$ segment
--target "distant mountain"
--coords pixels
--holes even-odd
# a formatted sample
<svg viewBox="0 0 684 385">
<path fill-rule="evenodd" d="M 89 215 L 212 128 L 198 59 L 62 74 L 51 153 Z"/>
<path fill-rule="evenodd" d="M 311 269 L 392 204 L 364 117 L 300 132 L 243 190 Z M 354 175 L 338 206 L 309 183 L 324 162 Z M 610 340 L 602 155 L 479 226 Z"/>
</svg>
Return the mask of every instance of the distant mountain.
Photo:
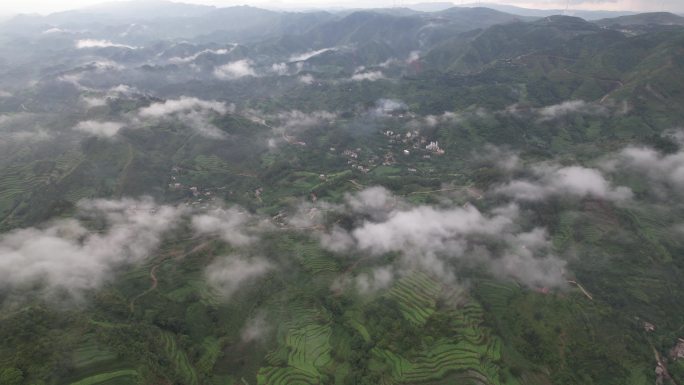
<svg viewBox="0 0 684 385">
<path fill-rule="evenodd" d="M 544 17 L 554 15 L 562 15 L 580 17 L 587 20 L 595 20 L 605 18 L 615 17 L 634 14 L 634 12 L 618 11 L 600 11 L 570 10 L 553 9 L 547 10 L 526 8 L 509 5 L 490 3 L 468 3 L 461 6 L 468 7 L 485 7 L 517 15 L 535 17 Z"/>
<path fill-rule="evenodd" d="M 603 26 L 619 25 L 624 26 L 647 25 L 677 25 L 681 26 L 684 25 L 684 17 L 667 12 L 654 12 L 652 13 L 644 13 L 633 15 L 602 19 L 597 21 L 596 24 Z"/>
<path fill-rule="evenodd" d="M 153 19 L 168 18 L 197 17 L 202 16 L 217 9 L 213 6 L 189 4 L 164 0 L 127 0 L 129 1 L 112 2 L 95 5 L 81 9 L 80 11 L 90 13 L 105 14 L 115 18 L 130 19 Z"/>
<path fill-rule="evenodd" d="M 458 72 L 469 72 L 478 71 L 495 60 L 509 59 L 555 46 L 563 43 L 577 36 L 597 32 L 599 27 L 580 18 L 565 16 L 551 16 L 532 22 L 524 22 L 496 25 L 473 36 L 469 41 L 462 36 L 458 36 L 444 42 L 428 52 L 425 58 L 427 65 L 432 68 L 442 68 L 446 67 Z"/>
<path fill-rule="evenodd" d="M 453 7 L 456 5 L 452 2 L 427 2 L 423 3 L 409 4 L 404 6 L 408 8 L 417 11 L 424 12 L 437 12 L 445 10 Z"/>
</svg>

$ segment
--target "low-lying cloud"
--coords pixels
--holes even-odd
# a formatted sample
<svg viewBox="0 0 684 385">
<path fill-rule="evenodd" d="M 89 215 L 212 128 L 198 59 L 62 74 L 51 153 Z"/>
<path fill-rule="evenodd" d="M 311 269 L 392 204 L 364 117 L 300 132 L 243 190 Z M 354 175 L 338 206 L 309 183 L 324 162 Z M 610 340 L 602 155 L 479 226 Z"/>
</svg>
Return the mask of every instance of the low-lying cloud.
<svg viewBox="0 0 684 385">
<path fill-rule="evenodd" d="M 80 49 L 95 48 L 106 48 L 110 47 L 119 48 L 134 49 L 138 49 L 139 47 L 132 46 L 128 45 L 115 43 L 111 41 L 107 40 L 89 39 L 84 39 L 76 41 L 76 48 Z"/>
<path fill-rule="evenodd" d="M 398 253 L 401 257 L 398 265 L 388 266 L 369 275 L 360 277 L 356 283 L 360 289 L 367 290 L 386 286 L 391 277 L 402 271 L 420 269 L 449 282 L 457 279 L 453 262 L 482 263 L 498 276 L 512 278 L 526 285 L 557 287 L 564 286 L 565 261 L 553 254 L 547 232 L 542 228 L 524 229 L 520 227 L 521 217 L 520 209 L 514 204 L 500 207 L 484 212 L 471 205 L 460 207 L 412 206 L 380 187 L 375 187 L 346 197 L 344 205 L 340 208 L 332 208 L 338 212 L 363 214 L 364 219 L 348 230 L 336 225 L 328 230 L 318 233 L 322 246 L 334 252 L 347 254 L 351 252 L 373 256 L 380 256 L 389 253 Z"/>
<path fill-rule="evenodd" d="M 189 63 L 194 61 L 201 56 L 206 55 L 226 55 L 230 53 L 235 48 L 233 47 L 229 49 L 229 48 L 216 49 L 212 50 L 213 49 L 206 49 L 196 53 L 192 55 L 182 57 L 178 56 L 179 57 L 173 57 L 169 59 L 169 62 L 176 64 Z"/>
<path fill-rule="evenodd" d="M 232 207 L 227 209 L 221 208 L 215 208 L 203 214 L 197 215 L 192 218 L 192 226 L 195 231 L 200 234 L 219 236 L 223 240 L 235 246 L 245 246 L 255 241 L 257 235 L 249 233 L 260 227 L 253 216 L 238 207 Z"/>
<path fill-rule="evenodd" d="M 243 59 L 225 64 L 217 67 L 214 70 L 214 76 L 222 80 L 233 80 L 248 76 L 257 76 L 256 72 L 252 66 L 252 62 L 246 59 Z"/>
<path fill-rule="evenodd" d="M 186 211 L 182 208 L 157 204 L 150 199 L 125 199 L 121 200 L 88 200 L 80 202 L 78 206 L 82 216 L 103 221 L 105 228 L 99 232 L 91 232 L 86 221 L 74 219 L 61 219 L 42 226 L 15 230 L 0 236 L 0 287 L 15 289 L 39 289 L 46 295 L 64 295 L 79 297 L 85 290 L 97 288 L 112 278 L 115 270 L 119 267 L 144 261 L 160 243 L 164 234 L 174 228 Z"/>
<path fill-rule="evenodd" d="M 102 121 L 88 120 L 90 121 L 84 121 L 79 123 L 73 127 L 74 130 L 86 133 L 94 136 L 103 137 L 112 137 L 118 133 L 120 129 L 125 126 L 123 123 Z"/>
<path fill-rule="evenodd" d="M 139 110 L 137 115 L 144 119 L 177 119 L 189 126 L 205 137 L 219 139 L 226 137 L 225 133 L 211 123 L 211 118 L 212 114 L 217 114 L 222 115 L 234 111 L 234 106 L 216 101 L 207 101 L 192 97 L 181 96 L 180 98 L 152 104 Z"/>
<path fill-rule="evenodd" d="M 242 288 L 245 285 L 264 275 L 274 268 L 272 264 L 264 259 L 259 257 L 250 258 L 236 254 L 223 257 L 219 257 L 207 267 L 205 274 L 208 282 L 223 298 L 229 298 Z"/>
<path fill-rule="evenodd" d="M 615 201 L 625 201 L 630 199 L 633 195 L 630 188 L 622 186 L 614 187 L 603 175 L 600 170 L 578 166 L 563 167 L 543 164 L 535 166 L 531 169 L 533 176 L 529 178 L 514 180 L 496 188 L 496 192 L 522 201 L 540 201 L 552 196 L 572 196 L 580 198 L 591 197 Z"/>
<path fill-rule="evenodd" d="M 323 49 L 307 51 L 307 52 L 296 54 L 292 56 L 289 58 L 289 62 L 292 62 L 305 61 L 309 59 L 329 51 L 335 51 L 338 49 L 334 48 L 323 48 Z"/>
<path fill-rule="evenodd" d="M 352 81 L 365 81 L 363 80 L 372 81 L 376 81 L 381 79 L 385 79 L 385 78 L 384 74 L 380 71 L 370 71 L 366 72 L 363 72 L 355 73 L 351 78 Z"/>
<path fill-rule="evenodd" d="M 684 152 L 681 151 L 670 154 L 663 154 L 651 148 L 630 146 L 621 151 L 610 160 L 604 164 L 604 169 L 614 172 L 620 172 L 639 175 L 649 180 L 651 189 L 660 194 L 664 194 L 668 191 L 674 190 L 678 194 L 684 187 Z"/>
</svg>

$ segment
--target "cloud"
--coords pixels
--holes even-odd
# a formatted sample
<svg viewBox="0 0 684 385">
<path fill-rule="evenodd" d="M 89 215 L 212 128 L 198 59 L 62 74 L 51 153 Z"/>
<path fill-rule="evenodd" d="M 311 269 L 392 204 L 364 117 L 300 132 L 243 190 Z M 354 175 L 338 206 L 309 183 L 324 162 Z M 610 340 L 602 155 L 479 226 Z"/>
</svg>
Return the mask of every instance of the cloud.
<svg viewBox="0 0 684 385">
<path fill-rule="evenodd" d="M 400 206 L 403 206 L 403 202 L 392 194 L 390 191 L 381 186 L 372 186 L 354 194 L 346 193 L 345 198 L 347 206 L 355 213 L 367 215 L 375 219 L 385 218 L 387 213 Z"/>
<path fill-rule="evenodd" d="M 202 234 L 215 235 L 234 246 L 244 246 L 253 242 L 256 238 L 252 235 L 248 233 L 248 224 L 253 222 L 253 217 L 241 209 L 236 207 L 226 209 L 216 208 L 204 214 L 194 216 L 192 219 L 192 227 L 197 233 Z"/>
<path fill-rule="evenodd" d="M 52 27 L 42 32 L 42 34 L 49 34 L 66 33 L 70 31 L 62 29 L 56 27 Z"/>
<path fill-rule="evenodd" d="M 307 84 L 309 85 L 314 83 L 315 80 L 314 76 L 310 74 L 306 74 L 298 77 L 298 81 L 302 83 Z"/>
<path fill-rule="evenodd" d="M 640 174 L 652 182 L 651 187 L 657 190 L 662 190 L 667 187 L 680 191 L 684 186 L 684 152 L 680 151 L 672 154 L 663 154 L 653 149 L 646 147 L 627 147 L 621 151 L 609 162 L 604 165 L 604 168 L 614 171 L 621 171 L 629 173 L 636 173 Z"/>
<path fill-rule="evenodd" d="M 157 204 L 149 198 L 114 200 L 88 200 L 80 202 L 78 206 L 80 214 L 86 218 L 98 218 L 106 225 L 100 232 L 92 232 L 84 223 L 75 219 L 61 219 L 42 226 L 15 230 L 0 236 L 0 287 L 19 290 L 26 289 L 40 289 L 45 296 L 61 295 L 66 294 L 77 299 L 85 290 L 97 288 L 112 278 L 116 268 L 140 262 L 148 258 L 151 252 L 160 244 L 163 234 L 174 228 L 185 211 L 181 208 Z"/>
<path fill-rule="evenodd" d="M 684 12 L 684 7 L 680 0 L 664 0 L 661 2 L 654 2 L 647 0 L 571 0 L 567 2 L 564 0 L 502 0 L 497 3 L 506 4 L 535 9 L 545 9 L 564 10 L 569 6 L 567 14 L 572 15 L 574 11 L 579 10 L 612 11 L 656 12 L 667 10 L 674 12 Z"/>
<path fill-rule="evenodd" d="M 249 258 L 235 254 L 224 257 L 219 257 L 207 267 L 205 272 L 208 283 L 225 298 L 229 298 L 244 286 L 256 279 L 264 275 L 269 271 L 274 268 L 272 264 L 262 258 Z"/>
<path fill-rule="evenodd" d="M 337 114 L 326 111 L 314 111 L 309 113 L 297 110 L 293 110 L 279 113 L 275 115 L 267 116 L 268 120 L 274 122 L 272 126 L 273 136 L 267 140 L 270 148 L 276 148 L 281 142 L 296 143 L 302 144 L 303 142 L 298 141 L 295 137 L 291 136 L 305 131 L 312 128 L 332 124 L 337 118 Z"/>
<path fill-rule="evenodd" d="M 154 103 L 147 107 L 140 109 L 139 115 L 143 117 L 155 117 L 157 118 L 181 112 L 186 112 L 196 110 L 211 110 L 221 114 L 226 114 L 229 110 L 227 105 L 223 103 L 215 101 L 207 101 L 192 97 L 181 96 L 179 99 L 165 100 L 167 101 Z"/>
<path fill-rule="evenodd" d="M 381 188 L 376 187 L 347 197 L 345 205 L 337 212 L 344 213 L 363 213 L 363 219 L 348 230 L 336 225 L 329 230 L 317 233 L 322 246 L 334 252 L 347 254 L 351 252 L 372 256 L 380 256 L 390 253 L 399 253 L 398 264 L 359 278 L 356 283 L 359 289 L 367 290 L 387 285 L 386 281 L 399 272 L 417 269 L 425 271 L 446 281 L 454 281 L 456 277 L 453 262 L 485 264 L 495 275 L 515 279 L 526 285 L 564 286 L 565 261 L 552 254 L 547 232 L 542 228 L 525 231 L 520 228 L 520 210 L 515 204 L 492 209 L 488 212 L 482 212 L 472 205 L 461 207 L 412 206 Z"/>
<path fill-rule="evenodd" d="M 472 154 L 472 158 L 476 163 L 480 163 L 488 166 L 493 165 L 502 170 L 509 172 L 517 170 L 521 168 L 521 160 L 517 153 L 507 149 L 488 144 L 481 149 L 479 149 Z"/>
<path fill-rule="evenodd" d="M 130 96 L 136 93 L 140 93 L 140 92 L 137 88 L 133 87 L 124 84 L 120 84 L 116 86 L 111 88 L 107 91 L 108 96 L 112 96 L 112 97 L 124 95 L 122 96 Z"/>
<path fill-rule="evenodd" d="M 352 81 L 365 81 L 363 80 L 372 81 L 376 81 L 381 79 L 385 79 L 385 77 L 381 71 L 370 71 L 368 72 L 363 72 L 354 74 L 351 78 Z"/>
<path fill-rule="evenodd" d="M 374 114 L 378 116 L 388 116 L 395 112 L 406 110 L 408 109 L 408 106 L 403 102 L 399 100 L 393 99 L 379 99 L 376 103 L 376 107 L 374 110 Z"/>
<path fill-rule="evenodd" d="M 570 101 L 567 101 L 554 105 L 544 107 L 537 110 L 541 120 L 543 121 L 552 120 L 572 114 L 580 113 L 586 115 L 602 115 L 607 114 L 608 110 L 604 107 L 595 103 L 588 103 L 581 100 L 574 100 Z"/>
<path fill-rule="evenodd" d="M 307 52 L 296 54 L 292 56 L 289 58 L 289 62 L 294 62 L 305 61 L 311 58 L 330 51 L 335 51 L 338 49 L 336 48 L 323 48 L 323 49 L 307 51 Z"/>
<path fill-rule="evenodd" d="M 256 73 L 252 67 L 252 62 L 248 60 L 245 59 L 236 61 L 220 66 L 216 67 L 214 70 L 214 75 L 218 78 L 222 80 L 232 80 L 248 76 L 257 76 Z"/>
<path fill-rule="evenodd" d="M 103 97 L 88 97 L 84 96 L 83 95 L 82 100 L 88 108 L 103 106 L 107 105 L 107 99 Z"/>
<path fill-rule="evenodd" d="M 254 316 L 249 318 L 246 323 L 241 332 L 241 340 L 244 342 L 263 341 L 266 336 L 271 330 L 271 326 L 267 323 L 266 318 L 264 313 L 258 313 Z"/>
<path fill-rule="evenodd" d="M 306 129 L 333 122 L 337 117 L 336 113 L 325 111 L 314 111 L 309 113 L 296 110 L 284 112 L 279 113 L 273 118 L 279 122 L 275 131 L 289 133 L 298 132 Z"/>
<path fill-rule="evenodd" d="M 539 165 L 532 168 L 533 178 L 515 180 L 497 188 L 496 193 L 512 197 L 517 200 L 532 201 L 539 201 L 551 196 L 560 196 L 591 197 L 617 201 L 624 201 L 630 199 L 633 195 L 630 188 L 622 186 L 614 187 L 607 181 L 599 170 L 579 166 L 561 167 L 553 165 Z"/>
<path fill-rule="evenodd" d="M 409 55 L 407 59 L 406 58 L 406 63 L 410 63 L 409 64 L 416 61 L 420 59 L 420 52 L 418 51 L 411 51 Z"/>
<path fill-rule="evenodd" d="M 87 121 L 83 121 L 77 124 L 73 129 L 77 131 L 85 132 L 94 136 L 103 137 L 112 137 L 118 133 L 120 129 L 126 126 L 122 123 L 116 122 L 106 122 L 100 121 L 91 120 Z"/>
<path fill-rule="evenodd" d="M 222 49 L 216 49 L 214 50 L 210 49 L 206 49 L 189 56 L 183 57 L 173 57 L 169 59 L 169 62 L 177 64 L 187 63 L 191 62 L 195 60 L 201 56 L 209 54 L 218 55 L 226 55 L 233 51 L 233 49 L 236 47 L 234 46 L 229 49 L 224 48 Z"/>
<path fill-rule="evenodd" d="M 227 137 L 225 133 L 211 123 L 211 114 L 213 113 L 222 115 L 234 111 L 234 106 L 216 101 L 207 101 L 192 97 L 181 96 L 180 98 L 154 103 L 147 107 L 141 108 L 138 112 L 139 118 L 158 119 L 177 119 L 194 129 L 200 134 L 208 138 L 219 139 Z"/>
<path fill-rule="evenodd" d="M 140 47 L 129 46 L 131 45 L 120 44 L 114 43 L 108 40 L 87 39 L 84 39 L 76 41 L 76 48 L 80 49 L 95 48 L 105 48 L 109 47 L 120 48 L 133 49 L 137 49 Z"/>
<path fill-rule="evenodd" d="M 109 71 L 117 71 L 122 70 L 126 67 L 118 63 L 110 60 L 99 60 L 87 64 L 87 68 L 94 70 L 96 72 L 101 73 Z"/>
<path fill-rule="evenodd" d="M 289 71 L 287 63 L 274 63 L 271 68 L 271 71 L 281 76 L 287 75 Z"/>
<path fill-rule="evenodd" d="M 529 232 L 505 236 L 509 248 L 502 256 L 492 258 L 490 263 L 492 271 L 500 277 L 510 277 L 532 286 L 540 286 L 551 287 L 564 285 L 565 280 L 564 275 L 566 265 L 565 261 L 552 255 L 551 252 L 552 244 L 545 229 L 536 228 Z M 549 256 L 540 258 L 539 255 L 547 255 Z"/>
<path fill-rule="evenodd" d="M 357 289 L 362 293 L 366 294 L 378 291 L 386 288 L 390 286 L 394 279 L 394 273 L 390 267 L 385 266 L 373 269 L 370 273 L 363 273 L 355 277 L 355 282 Z"/>
<path fill-rule="evenodd" d="M 13 113 L 15 114 L 5 115 L 0 114 L 0 143 L 4 144 L 8 143 L 23 142 L 37 142 L 52 139 L 53 135 L 42 126 L 45 121 L 45 116 L 40 114 L 28 113 Z"/>
</svg>

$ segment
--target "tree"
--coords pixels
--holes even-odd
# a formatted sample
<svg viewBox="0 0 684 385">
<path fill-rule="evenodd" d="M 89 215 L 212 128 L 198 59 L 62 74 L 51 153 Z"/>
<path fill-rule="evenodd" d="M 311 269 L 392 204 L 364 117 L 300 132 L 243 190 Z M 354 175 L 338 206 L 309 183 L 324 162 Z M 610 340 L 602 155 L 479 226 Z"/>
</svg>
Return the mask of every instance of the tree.
<svg viewBox="0 0 684 385">
<path fill-rule="evenodd" d="M 23 381 L 23 372 L 17 368 L 12 367 L 10 368 L 4 368 L 0 369 L 0 385 L 21 385 Z"/>
</svg>

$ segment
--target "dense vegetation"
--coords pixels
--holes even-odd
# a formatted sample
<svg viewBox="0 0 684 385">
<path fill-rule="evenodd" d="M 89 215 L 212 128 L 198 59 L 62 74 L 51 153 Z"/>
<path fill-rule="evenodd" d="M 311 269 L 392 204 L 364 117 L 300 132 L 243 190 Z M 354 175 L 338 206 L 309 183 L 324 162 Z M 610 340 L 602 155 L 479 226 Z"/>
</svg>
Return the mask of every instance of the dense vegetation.
<svg viewBox="0 0 684 385">
<path fill-rule="evenodd" d="M 0 75 L 0 385 L 189 384 L 472 384 L 504 385 L 681 383 L 684 379 L 684 280 L 681 124 L 684 119 L 684 33 L 679 16 L 668 14 L 637 15 L 595 22 L 560 15 L 536 19 L 477 8 L 426 13 L 402 9 L 331 13 L 281 13 L 242 7 L 219 9 L 177 5 L 186 20 L 162 3 L 159 18 L 139 21 L 115 6 L 108 17 L 75 13 L 18 17 L 2 24 Z M 400 235 L 385 240 L 377 228 L 384 226 Z M 558 265 L 534 271 L 534 267 L 551 260 Z M 460 229 L 460 217 L 476 218 Z M 581 180 L 562 179 L 581 171 Z"/>
</svg>

